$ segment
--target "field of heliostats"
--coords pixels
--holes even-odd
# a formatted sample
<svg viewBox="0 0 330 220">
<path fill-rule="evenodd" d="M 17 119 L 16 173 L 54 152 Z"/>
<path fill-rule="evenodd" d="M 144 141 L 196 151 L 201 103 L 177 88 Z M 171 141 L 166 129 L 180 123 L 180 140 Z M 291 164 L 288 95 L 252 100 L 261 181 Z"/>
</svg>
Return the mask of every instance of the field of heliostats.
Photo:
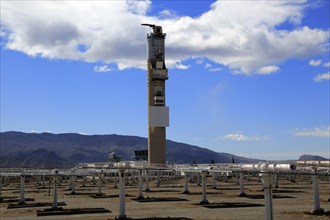
<svg viewBox="0 0 330 220">
<path fill-rule="evenodd" d="M 166 172 L 150 172 L 147 177 L 146 172 L 133 171 L 122 173 L 124 178 L 119 178 L 118 173 L 99 173 L 95 175 L 85 176 L 36 176 L 32 175 L 23 177 L 19 176 L 2 176 L 0 218 L 5 219 L 114 219 L 209 219 L 298 219 L 329 219 L 330 209 L 330 187 L 329 176 L 299 175 L 280 174 L 271 176 L 271 197 L 272 213 L 268 213 L 266 205 L 268 201 L 265 197 L 264 179 L 257 173 L 220 173 L 204 172 L 200 173 Z"/>
</svg>

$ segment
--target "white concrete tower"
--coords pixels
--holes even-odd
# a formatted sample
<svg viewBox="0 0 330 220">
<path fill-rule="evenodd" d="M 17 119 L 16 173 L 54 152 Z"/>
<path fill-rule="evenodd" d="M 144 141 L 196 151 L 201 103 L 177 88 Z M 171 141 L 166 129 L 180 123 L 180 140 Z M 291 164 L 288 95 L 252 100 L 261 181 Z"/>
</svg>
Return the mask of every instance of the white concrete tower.
<svg viewBox="0 0 330 220">
<path fill-rule="evenodd" d="M 165 65 L 165 47 L 164 42 L 166 34 L 162 33 L 162 27 L 151 24 L 141 24 L 143 25 L 151 27 L 153 32 L 149 33 L 147 36 L 147 58 L 148 80 L 148 160 L 149 164 L 166 164 L 166 129 L 169 125 L 169 108 L 165 106 L 165 82 L 168 78 L 168 71 Z"/>
</svg>

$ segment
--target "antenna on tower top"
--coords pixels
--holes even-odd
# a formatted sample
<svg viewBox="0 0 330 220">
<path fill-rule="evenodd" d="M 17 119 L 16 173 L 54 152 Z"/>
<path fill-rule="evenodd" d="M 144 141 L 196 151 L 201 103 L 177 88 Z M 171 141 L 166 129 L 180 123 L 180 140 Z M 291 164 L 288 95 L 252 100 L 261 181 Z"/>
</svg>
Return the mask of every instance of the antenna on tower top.
<svg viewBox="0 0 330 220">
<path fill-rule="evenodd" d="M 152 28 L 153 28 L 157 25 L 153 24 L 140 24 L 143 26 L 148 26 Z"/>
<path fill-rule="evenodd" d="M 162 27 L 160 26 L 158 26 L 154 24 L 140 24 L 143 26 L 148 26 L 153 29 L 154 34 L 157 36 L 161 36 L 165 37 L 165 35 L 163 35 L 162 31 Z"/>
</svg>

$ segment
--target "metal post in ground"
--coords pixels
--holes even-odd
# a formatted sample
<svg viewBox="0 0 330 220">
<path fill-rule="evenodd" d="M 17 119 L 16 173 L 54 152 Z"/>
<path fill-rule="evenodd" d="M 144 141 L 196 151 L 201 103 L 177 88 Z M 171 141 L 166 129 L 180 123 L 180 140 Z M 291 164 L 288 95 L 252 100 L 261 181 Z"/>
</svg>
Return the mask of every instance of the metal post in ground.
<svg viewBox="0 0 330 220">
<path fill-rule="evenodd" d="M 201 181 L 200 174 L 199 173 L 195 173 L 197 174 L 197 181 L 196 179 L 197 183 L 197 186 L 201 186 Z"/>
<path fill-rule="evenodd" d="M 159 187 L 160 185 L 161 173 L 159 172 L 157 172 L 157 179 L 156 186 Z"/>
<path fill-rule="evenodd" d="M 41 176 L 36 176 L 36 181 L 38 186 L 42 185 L 41 184 Z"/>
<path fill-rule="evenodd" d="M 200 203 L 201 204 L 207 204 L 209 203 L 207 199 L 206 198 L 206 179 L 207 171 L 203 171 L 201 172 L 202 180 L 202 199 Z"/>
<path fill-rule="evenodd" d="M 20 196 L 19 203 L 24 203 L 25 201 L 25 196 L 24 198 L 25 194 L 25 176 L 21 175 L 21 181 Z"/>
<path fill-rule="evenodd" d="M 272 175 L 270 174 L 260 174 L 261 176 L 264 188 L 265 207 L 266 214 L 265 217 L 266 220 L 273 220 L 273 215 L 272 198 L 272 179 Z"/>
<path fill-rule="evenodd" d="M 9 177 L 7 176 L 5 176 L 4 181 L 4 186 L 8 186 L 9 184 Z"/>
<path fill-rule="evenodd" d="M 50 196 L 51 186 L 51 178 L 49 175 L 48 184 L 48 196 Z"/>
<path fill-rule="evenodd" d="M 2 195 L 2 176 L 0 176 L 0 202 L 4 201 L 3 200 Z"/>
<path fill-rule="evenodd" d="M 126 219 L 125 208 L 125 172 L 124 170 L 120 170 L 119 173 L 119 214 L 117 218 L 118 219 Z"/>
<path fill-rule="evenodd" d="M 240 180 L 240 195 L 238 196 L 243 197 L 247 196 L 246 195 L 246 193 L 244 191 L 244 175 L 241 171 L 239 174 Z"/>
<path fill-rule="evenodd" d="M 85 187 L 86 185 L 86 176 L 84 174 L 83 179 L 83 185 L 81 186 Z"/>
<path fill-rule="evenodd" d="M 42 178 L 42 188 L 45 188 L 45 175 L 43 175 Z"/>
<path fill-rule="evenodd" d="M 145 192 L 150 192 L 149 183 L 149 172 L 147 169 L 145 172 L 145 177 L 146 185 Z"/>
<path fill-rule="evenodd" d="M 94 186 L 96 184 L 95 179 L 95 175 L 97 174 L 93 173 L 92 178 L 92 182 Z"/>
<path fill-rule="evenodd" d="M 58 181 L 58 186 L 61 186 L 62 178 L 62 176 L 58 176 L 58 180 L 57 183 Z"/>
<path fill-rule="evenodd" d="M 274 177 L 274 188 L 278 188 L 279 187 L 278 180 L 278 174 L 275 174 Z"/>
<path fill-rule="evenodd" d="M 114 178 L 114 188 L 118 188 L 117 184 L 119 180 L 119 174 L 117 173 L 118 174 L 113 174 L 115 175 Z"/>
<path fill-rule="evenodd" d="M 250 178 L 251 174 L 249 173 L 248 172 L 247 181 L 251 181 L 250 180 L 251 176 Z"/>
<path fill-rule="evenodd" d="M 138 173 L 139 189 L 139 193 L 137 199 L 141 199 L 145 198 L 143 196 L 143 187 L 142 174 L 142 170 L 139 170 Z"/>
<path fill-rule="evenodd" d="M 75 176 L 70 176 L 71 180 L 71 194 L 75 194 Z"/>
<path fill-rule="evenodd" d="M 185 172 L 184 174 L 185 182 L 185 187 L 183 192 L 184 194 L 188 194 L 189 193 L 188 186 L 188 181 L 189 173 Z"/>
<path fill-rule="evenodd" d="M 101 178 L 102 176 L 102 182 L 105 183 L 106 177 L 106 173 L 102 173 Z M 102 172 L 103 172 L 103 171 L 102 170 Z"/>
<path fill-rule="evenodd" d="M 212 173 L 212 189 L 216 189 L 216 173 L 214 173 L 216 172 Z"/>
<path fill-rule="evenodd" d="M 53 192 L 53 204 L 52 208 L 55 209 L 59 208 L 58 207 L 58 195 L 56 194 L 58 194 L 57 190 L 58 192 L 57 186 L 58 182 L 58 178 L 57 173 L 59 171 L 55 171 L 55 176 L 53 178 L 54 185 Z"/>
<path fill-rule="evenodd" d="M 103 170 L 102 169 L 100 173 L 98 173 L 98 194 L 97 192 L 96 196 L 102 196 L 103 195 L 102 192 L 102 174 Z"/>
<path fill-rule="evenodd" d="M 324 211 L 325 210 L 320 207 L 319 193 L 319 189 L 318 184 L 317 177 L 316 175 L 312 175 L 313 187 L 313 193 L 314 205 L 314 209 L 310 212 L 315 213 L 323 213 Z"/>
</svg>

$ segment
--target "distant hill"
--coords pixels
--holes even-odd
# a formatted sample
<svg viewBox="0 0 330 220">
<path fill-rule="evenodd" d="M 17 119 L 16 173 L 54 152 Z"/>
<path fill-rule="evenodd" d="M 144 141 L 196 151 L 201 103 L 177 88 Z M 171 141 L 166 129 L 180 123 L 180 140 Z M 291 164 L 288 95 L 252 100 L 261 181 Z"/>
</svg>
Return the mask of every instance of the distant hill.
<svg viewBox="0 0 330 220">
<path fill-rule="evenodd" d="M 147 149 L 147 138 L 134 136 L 114 135 L 84 135 L 72 133 L 61 134 L 43 133 L 26 133 L 25 132 L 4 132 L 0 133 L 0 167 L 29 167 L 38 168 L 71 167 L 81 162 L 101 162 L 108 161 L 108 155 L 111 151 L 115 151 L 117 155 L 122 156 L 122 160 L 133 160 L 135 150 L 140 150 Z M 209 163 L 213 160 L 216 163 L 221 163 L 232 162 L 233 157 L 237 163 L 259 162 L 260 160 L 241 157 L 226 153 L 218 153 L 205 148 L 167 140 L 167 161 L 170 163 L 192 163 L 193 160 L 197 163 Z"/>
<path fill-rule="evenodd" d="M 300 156 L 298 160 L 329 160 L 329 159 L 316 155 L 304 155 Z"/>
</svg>

